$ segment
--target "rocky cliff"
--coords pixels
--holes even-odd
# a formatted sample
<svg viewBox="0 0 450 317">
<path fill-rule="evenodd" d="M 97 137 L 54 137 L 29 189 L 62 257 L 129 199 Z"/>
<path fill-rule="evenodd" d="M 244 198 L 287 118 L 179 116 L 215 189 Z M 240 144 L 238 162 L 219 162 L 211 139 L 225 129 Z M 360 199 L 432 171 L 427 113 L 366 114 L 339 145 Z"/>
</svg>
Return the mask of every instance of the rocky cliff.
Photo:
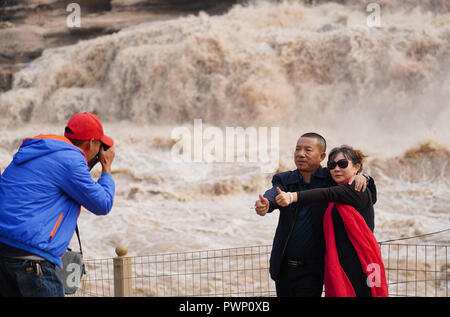
<svg viewBox="0 0 450 317">
<path fill-rule="evenodd" d="M 6 91 L 11 88 L 13 74 L 23 68 L 25 64 L 40 56 L 44 49 L 48 48 L 75 44 L 81 40 L 85 40 L 117 32 L 127 27 L 146 22 L 172 19 L 204 11 L 211 15 L 224 13 L 235 4 L 240 4 L 263 0 L 63 0 L 0 0 L 0 93 Z M 384 14 L 388 10 L 409 10 L 413 12 L 418 10 L 429 11 L 430 15 L 450 13 L 450 0 L 376 0 L 381 5 Z M 356 6 L 359 11 L 365 11 L 367 4 L 375 0 L 297 0 L 310 5 L 320 5 L 326 2 L 333 2 L 350 6 Z M 68 3 L 79 3 L 81 10 L 81 27 L 67 27 L 67 18 L 73 12 L 67 11 Z M 276 3 L 283 0 L 271 0 Z"/>
<path fill-rule="evenodd" d="M 0 0 L 0 92 L 10 89 L 12 81 L 12 75 L 23 67 L 23 65 L 40 56 L 43 50 L 47 48 L 74 44 L 79 41 L 117 32 L 124 28 L 145 22 L 170 19 L 203 11 L 213 14 L 219 14 L 224 12 L 239 1 L 236 0 L 199 0 L 195 1 L 189 0 L 43 0 Z M 68 27 L 67 20 L 72 11 L 67 11 L 68 4 L 76 2 L 80 5 L 81 27 Z"/>
</svg>

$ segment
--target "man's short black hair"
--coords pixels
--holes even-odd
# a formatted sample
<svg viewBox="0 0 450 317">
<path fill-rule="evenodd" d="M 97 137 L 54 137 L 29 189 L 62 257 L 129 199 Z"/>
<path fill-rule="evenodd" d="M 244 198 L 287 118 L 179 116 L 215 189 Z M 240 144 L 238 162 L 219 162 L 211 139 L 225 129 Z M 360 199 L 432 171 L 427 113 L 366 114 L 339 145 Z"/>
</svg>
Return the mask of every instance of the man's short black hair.
<svg viewBox="0 0 450 317">
<path fill-rule="evenodd" d="M 68 138 L 71 142 L 74 145 L 78 147 L 82 146 L 86 141 L 73 139 L 72 138 Z M 73 133 L 71 129 L 68 127 L 65 128 L 65 133 L 71 134 Z"/>
<path fill-rule="evenodd" d="M 318 142 L 320 147 L 323 152 L 326 152 L 326 146 L 327 146 L 325 138 L 318 134 L 314 132 L 310 132 L 303 134 L 301 137 L 315 138 Z"/>
</svg>

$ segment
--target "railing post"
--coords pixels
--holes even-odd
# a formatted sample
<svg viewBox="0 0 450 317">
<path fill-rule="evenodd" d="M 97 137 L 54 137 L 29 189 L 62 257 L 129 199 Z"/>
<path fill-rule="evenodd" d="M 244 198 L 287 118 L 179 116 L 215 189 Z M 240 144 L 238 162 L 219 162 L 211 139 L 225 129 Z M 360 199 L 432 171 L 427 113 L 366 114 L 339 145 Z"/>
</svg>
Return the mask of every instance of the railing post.
<svg viewBox="0 0 450 317">
<path fill-rule="evenodd" d="M 115 250 L 118 257 L 113 259 L 114 265 L 114 297 L 128 297 L 132 296 L 132 259 L 129 257 L 125 257 L 128 251 L 127 246 L 118 246 Z"/>
</svg>

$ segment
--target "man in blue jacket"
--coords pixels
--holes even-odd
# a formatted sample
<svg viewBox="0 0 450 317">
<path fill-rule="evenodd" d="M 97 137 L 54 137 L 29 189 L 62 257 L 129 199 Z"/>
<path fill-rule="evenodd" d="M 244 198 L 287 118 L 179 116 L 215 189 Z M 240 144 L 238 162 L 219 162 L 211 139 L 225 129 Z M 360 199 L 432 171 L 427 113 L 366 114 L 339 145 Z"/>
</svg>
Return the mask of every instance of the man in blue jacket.
<svg viewBox="0 0 450 317">
<path fill-rule="evenodd" d="M 41 135 L 25 139 L 13 159 L 0 178 L 0 296 L 64 296 L 64 288 L 55 266 L 62 266 L 61 258 L 67 249 L 73 235 L 82 206 L 96 215 L 107 215 L 112 208 L 115 191 L 115 184 L 111 175 L 111 164 L 115 156 L 112 139 L 104 135 L 102 124 L 96 115 L 87 112 L 74 115 L 67 124 L 64 136 L 52 135 Z M 98 160 L 102 166 L 102 174 L 96 183 L 91 177 L 90 169 Z"/>
<path fill-rule="evenodd" d="M 328 204 L 324 203 L 317 203 L 305 205 L 293 203 L 285 207 L 278 206 L 275 198 L 281 192 L 292 192 L 316 188 L 323 188 L 335 185 L 327 168 L 321 168 L 320 163 L 326 158 L 326 141 L 321 135 L 312 132 L 303 134 L 298 140 L 294 154 L 294 159 L 297 169 L 292 171 L 283 172 L 274 175 L 272 181 L 273 187 L 265 192 L 255 203 L 255 209 L 258 215 L 263 216 L 277 209 L 280 211 L 270 259 L 270 274 L 276 285 L 277 297 L 321 297 L 323 285 L 325 245 L 323 230 L 323 216 Z M 354 181 L 356 190 L 366 190 L 366 185 L 373 193 L 376 189 L 373 179 L 369 178 L 368 184 L 365 176 L 357 175 Z"/>
</svg>

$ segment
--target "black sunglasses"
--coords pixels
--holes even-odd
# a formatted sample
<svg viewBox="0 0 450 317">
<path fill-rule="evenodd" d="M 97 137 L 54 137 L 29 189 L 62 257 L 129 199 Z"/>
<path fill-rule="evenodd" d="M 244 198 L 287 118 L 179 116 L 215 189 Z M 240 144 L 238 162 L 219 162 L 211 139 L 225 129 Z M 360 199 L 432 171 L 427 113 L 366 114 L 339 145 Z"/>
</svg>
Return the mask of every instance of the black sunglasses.
<svg viewBox="0 0 450 317">
<path fill-rule="evenodd" d="M 333 170 L 337 166 L 342 169 L 347 168 L 349 161 L 346 159 L 342 159 L 337 161 L 329 161 L 327 162 L 327 166 L 329 170 Z"/>
</svg>

